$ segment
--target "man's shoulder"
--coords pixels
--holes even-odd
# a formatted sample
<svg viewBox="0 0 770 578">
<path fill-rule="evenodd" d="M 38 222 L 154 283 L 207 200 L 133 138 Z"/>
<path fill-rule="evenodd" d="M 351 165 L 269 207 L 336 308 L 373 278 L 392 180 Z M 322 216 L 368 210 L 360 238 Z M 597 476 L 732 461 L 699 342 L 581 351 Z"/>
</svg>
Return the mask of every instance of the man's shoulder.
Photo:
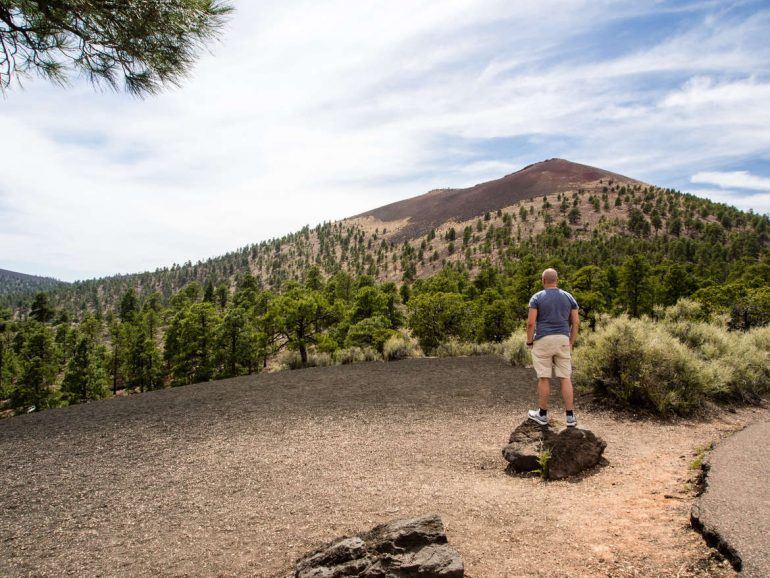
<svg viewBox="0 0 770 578">
<path fill-rule="evenodd" d="M 546 294 L 545 290 L 541 290 L 532 295 L 531 299 L 530 297 L 529 303 L 530 307 L 536 306 L 539 300 Z"/>
<path fill-rule="evenodd" d="M 560 288 L 561 293 L 568 298 L 570 302 L 576 306 L 577 306 L 577 302 L 573 295 L 570 293 L 561 289 Z"/>
</svg>

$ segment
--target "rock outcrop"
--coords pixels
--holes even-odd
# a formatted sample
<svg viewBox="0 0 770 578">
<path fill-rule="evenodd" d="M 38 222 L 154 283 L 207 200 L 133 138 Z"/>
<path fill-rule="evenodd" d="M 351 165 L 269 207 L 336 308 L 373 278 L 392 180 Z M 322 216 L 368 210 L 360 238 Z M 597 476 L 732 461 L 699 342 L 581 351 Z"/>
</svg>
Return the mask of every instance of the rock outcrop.
<svg viewBox="0 0 770 578">
<path fill-rule="evenodd" d="M 448 544 L 443 524 L 439 516 L 433 514 L 408 520 L 399 520 L 378 526 L 369 531 L 350 537 L 343 537 L 319 548 L 297 562 L 295 578 L 332 578 L 350 576 L 357 576 L 373 578 L 402 578 L 409 577 L 432 578 L 460 578 L 464 576 L 464 565 L 460 554 Z"/>
<path fill-rule="evenodd" d="M 552 425 L 542 426 L 531 420 L 527 419 L 518 426 L 511 434 L 508 445 L 502 449 L 503 456 L 509 463 L 509 472 L 530 472 L 541 469 L 540 457 L 548 454 L 545 476 L 549 479 L 562 479 L 579 473 L 598 464 L 606 447 L 606 442 L 587 429 L 566 428 L 557 433 Z"/>
</svg>

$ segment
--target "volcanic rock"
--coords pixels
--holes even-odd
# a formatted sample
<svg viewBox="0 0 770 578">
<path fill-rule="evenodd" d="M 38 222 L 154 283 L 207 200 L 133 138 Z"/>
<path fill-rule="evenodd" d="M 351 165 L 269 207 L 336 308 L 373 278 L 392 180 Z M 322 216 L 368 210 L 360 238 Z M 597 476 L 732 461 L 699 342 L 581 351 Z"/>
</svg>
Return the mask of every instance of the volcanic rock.
<svg viewBox="0 0 770 578">
<path fill-rule="evenodd" d="M 343 537 L 319 548 L 298 561 L 295 572 L 295 578 L 332 578 L 348 576 L 357 576 L 373 578 L 402 578 L 409 577 L 432 578 L 460 578 L 464 576 L 464 565 L 460 554 L 448 544 L 443 524 L 438 514 L 431 514 L 426 516 L 405 520 L 396 520 L 351 537 Z"/>
<path fill-rule="evenodd" d="M 502 455 L 509 463 L 508 470 L 514 472 L 530 472 L 541 469 L 540 456 L 549 455 L 545 475 L 549 479 L 563 479 L 577 474 L 586 469 L 593 467 L 599 462 L 606 447 L 606 442 L 587 429 L 566 428 L 557 433 L 551 424 L 543 426 L 527 418 L 511 434 L 508 445 L 503 448 Z"/>
</svg>

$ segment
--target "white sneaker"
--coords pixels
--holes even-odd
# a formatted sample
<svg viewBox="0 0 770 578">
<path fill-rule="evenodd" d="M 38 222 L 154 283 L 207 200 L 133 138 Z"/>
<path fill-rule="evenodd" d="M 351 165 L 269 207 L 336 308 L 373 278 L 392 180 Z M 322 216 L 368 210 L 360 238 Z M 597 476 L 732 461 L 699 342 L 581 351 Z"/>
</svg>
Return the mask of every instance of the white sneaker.
<svg viewBox="0 0 770 578">
<path fill-rule="evenodd" d="M 566 426 L 569 427 L 576 427 L 577 425 L 577 420 L 576 418 L 573 413 L 573 415 L 567 415 L 566 418 Z"/>
<path fill-rule="evenodd" d="M 528 410 L 528 418 L 534 421 L 539 424 L 544 426 L 548 425 L 548 416 L 541 416 L 539 410 Z"/>
</svg>

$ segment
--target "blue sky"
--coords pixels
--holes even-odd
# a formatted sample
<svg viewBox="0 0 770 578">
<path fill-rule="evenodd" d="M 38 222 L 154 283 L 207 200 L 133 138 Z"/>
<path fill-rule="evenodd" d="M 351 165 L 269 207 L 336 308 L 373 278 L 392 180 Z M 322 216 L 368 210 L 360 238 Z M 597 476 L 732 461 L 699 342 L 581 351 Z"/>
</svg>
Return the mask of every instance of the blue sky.
<svg viewBox="0 0 770 578">
<path fill-rule="evenodd" d="M 563 157 L 760 212 L 770 212 L 770 7 L 769 2 L 635 2 L 613 1 L 516 2 L 491 0 L 272 2 L 235 0 L 236 11 L 219 42 L 212 45 L 183 86 L 144 100 L 95 89 L 79 78 L 65 90 L 31 78 L 0 100 L 0 169 L 0 268 L 73 279 L 145 270 L 208 257 L 326 220 L 335 220 L 439 187 L 461 187 L 502 176 L 540 159 Z"/>
</svg>

